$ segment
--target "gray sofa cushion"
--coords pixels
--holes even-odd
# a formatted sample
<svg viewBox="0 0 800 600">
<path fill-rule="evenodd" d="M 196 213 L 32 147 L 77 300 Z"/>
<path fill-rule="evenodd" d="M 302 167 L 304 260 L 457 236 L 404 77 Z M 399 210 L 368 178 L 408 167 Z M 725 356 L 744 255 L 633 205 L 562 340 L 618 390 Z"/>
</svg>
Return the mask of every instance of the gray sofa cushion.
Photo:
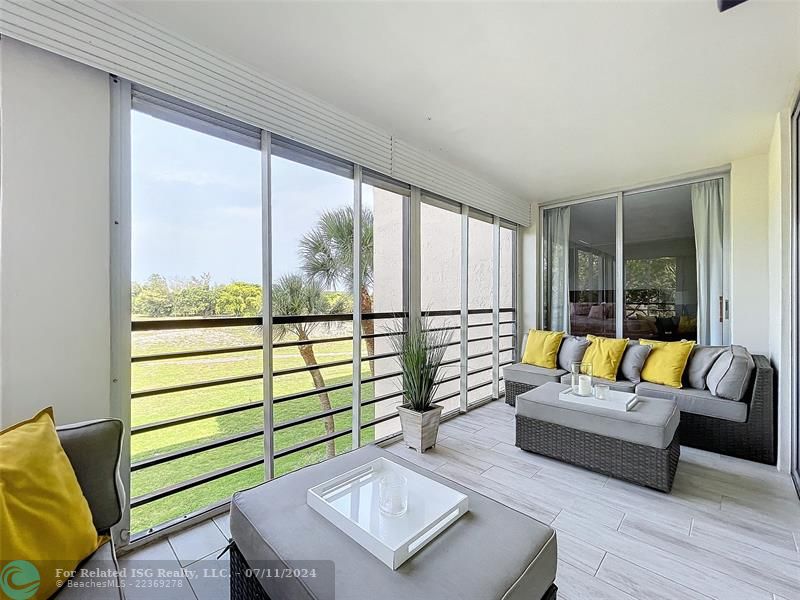
<svg viewBox="0 0 800 600">
<path fill-rule="evenodd" d="M 557 360 L 559 368 L 569 371 L 571 367 L 572 363 L 581 361 L 586 351 L 590 344 L 589 340 L 584 337 L 568 336 L 563 337 Z"/>
<path fill-rule="evenodd" d="M 295 600 L 354 599 L 406 600 L 432 598 L 439 600 L 490 599 L 520 600 L 541 598 L 554 580 L 556 573 L 556 533 L 549 526 L 430 471 L 399 458 L 378 447 L 370 445 L 294 472 L 234 495 L 231 502 L 230 528 L 235 543 L 253 569 L 263 569 L 266 561 L 280 561 L 290 568 L 306 559 L 335 562 L 335 593 L 323 578 L 279 578 L 266 576 L 260 581 L 270 597 Z M 386 458 L 468 495 L 469 511 L 397 569 L 393 571 L 307 505 L 306 496 L 308 488 L 380 457 Z"/>
<path fill-rule="evenodd" d="M 561 377 L 567 372 L 562 369 L 550 369 L 521 363 L 517 363 L 503 368 L 503 376 L 505 380 L 532 386 L 538 386 L 548 382 L 559 382 Z"/>
<path fill-rule="evenodd" d="M 589 406 L 576 403 L 560 401 L 558 397 L 559 392 L 569 387 L 565 385 L 549 384 L 516 396 L 516 414 L 522 416 L 604 436 L 661 449 L 665 448 L 671 443 L 679 423 L 679 413 L 674 401 L 655 398 L 644 398 L 632 410 L 627 412 Z"/>
<path fill-rule="evenodd" d="M 724 399 L 715 396 L 708 390 L 701 390 L 690 388 L 679 389 L 668 386 L 646 382 L 642 382 L 636 386 L 636 391 L 640 396 L 670 399 L 674 400 L 681 411 L 736 422 L 747 422 L 748 407 L 747 403 Z"/>
<path fill-rule="evenodd" d="M 597 377 L 592 377 L 593 384 L 604 384 L 609 385 L 610 389 L 625 392 L 634 392 L 636 386 L 633 382 L 626 380 L 619 380 L 613 381 Z M 571 374 L 567 373 L 560 378 L 560 383 L 571 385 Z"/>
<path fill-rule="evenodd" d="M 96 600 L 123 599 L 119 578 L 119 571 L 112 545 L 111 543 L 105 543 L 77 567 L 75 576 L 65 583 L 53 597 L 57 600 Z M 145 577 L 141 577 L 142 582 L 146 584 Z M 160 564 L 153 568 L 161 568 Z"/>
<path fill-rule="evenodd" d="M 641 371 L 644 365 L 645 361 L 651 350 L 650 346 L 637 343 L 628 344 L 619 367 L 621 376 L 627 380 L 636 384 L 641 382 Z"/>
<path fill-rule="evenodd" d="M 743 399 L 747 390 L 755 365 L 753 358 L 744 347 L 734 345 L 720 355 L 708 373 L 706 380 L 708 388 L 713 395 L 722 398 L 738 401 Z"/>
<path fill-rule="evenodd" d="M 101 419 L 93 421 L 81 422 L 57 427 L 57 433 L 61 444 L 74 470 L 84 496 L 89 504 L 95 527 L 99 532 L 106 532 L 122 519 L 123 489 L 118 470 L 121 449 L 123 430 L 122 421 L 115 419 Z"/>
<path fill-rule="evenodd" d="M 688 360 L 684 374 L 684 386 L 692 388 L 702 390 L 707 388 L 706 377 L 719 356 L 728 348 L 724 346 L 695 346 L 692 351 Z"/>
</svg>

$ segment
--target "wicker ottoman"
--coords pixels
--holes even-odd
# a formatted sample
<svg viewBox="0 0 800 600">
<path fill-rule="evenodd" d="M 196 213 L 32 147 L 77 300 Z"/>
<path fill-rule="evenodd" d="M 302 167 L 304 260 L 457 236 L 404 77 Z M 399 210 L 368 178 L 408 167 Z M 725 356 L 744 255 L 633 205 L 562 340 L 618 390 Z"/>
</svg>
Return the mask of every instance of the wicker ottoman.
<svg viewBox="0 0 800 600">
<path fill-rule="evenodd" d="M 554 458 L 620 479 L 667 492 L 671 490 L 680 454 L 680 446 L 677 432 L 680 416 L 676 403 L 669 399 L 643 398 L 630 412 L 625 412 L 559 401 L 558 394 L 570 386 L 564 384 L 548 383 L 516 397 L 516 447 Z"/>
</svg>

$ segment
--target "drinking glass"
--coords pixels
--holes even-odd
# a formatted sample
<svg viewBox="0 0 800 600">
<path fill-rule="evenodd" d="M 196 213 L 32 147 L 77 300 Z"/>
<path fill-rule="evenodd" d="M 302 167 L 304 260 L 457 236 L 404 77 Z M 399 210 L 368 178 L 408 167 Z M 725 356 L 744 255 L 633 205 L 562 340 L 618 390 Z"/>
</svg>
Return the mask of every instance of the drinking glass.
<svg viewBox="0 0 800 600">
<path fill-rule="evenodd" d="M 572 362 L 570 365 L 571 380 L 570 381 L 571 385 L 572 393 L 577 394 L 578 392 L 578 385 L 581 368 L 581 362 Z"/>
<path fill-rule="evenodd" d="M 406 513 L 408 505 L 408 482 L 405 476 L 401 474 L 392 472 L 388 472 L 379 479 L 379 508 L 382 514 L 394 517 L 401 516 Z"/>
<path fill-rule="evenodd" d="M 608 394 L 610 387 L 606 384 L 596 384 L 594 387 L 594 394 L 596 399 L 601 400 L 605 400 L 608 398 Z"/>
</svg>

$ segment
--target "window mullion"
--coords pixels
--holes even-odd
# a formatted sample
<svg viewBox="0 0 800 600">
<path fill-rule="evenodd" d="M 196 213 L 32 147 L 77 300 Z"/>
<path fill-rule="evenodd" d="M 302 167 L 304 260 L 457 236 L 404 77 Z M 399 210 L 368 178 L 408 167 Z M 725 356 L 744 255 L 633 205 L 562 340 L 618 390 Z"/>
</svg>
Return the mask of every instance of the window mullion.
<svg viewBox="0 0 800 600">
<path fill-rule="evenodd" d="M 461 205 L 461 275 L 460 279 L 461 285 L 461 306 L 460 310 L 461 330 L 460 348 L 461 352 L 460 363 L 461 368 L 460 387 L 460 412 L 466 412 L 468 401 L 468 360 L 469 346 L 468 342 L 469 298 L 468 290 L 469 280 L 469 260 L 468 256 L 469 242 L 469 209 L 468 205 Z"/>
<path fill-rule="evenodd" d="M 356 449 L 360 446 L 361 432 L 361 324 L 362 317 L 361 310 L 361 237 L 362 195 L 362 169 L 360 165 L 354 166 L 353 240 L 353 324 L 352 331 L 353 335 L 352 376 L 353 381 L 352 392 L 352 448 Z"/>
<path fill-rule="evenodd" d="M 493 240 L 492 291 L 492 394 L 492 398 L 499 398 L 499 343 L 500 327 L 499 323 L 500 319 L 500 248 L 500 218 L 495 215 L 493 225 Z"/>
<path fill-rule="evenodd" d="M 265 480 L 274 478 L 274 429 L 272 363 L 272 279 L 271 212 L 271 133 L 261 130 L 261 159 L 262 241 L 262 341 L 263 374 L 264 452 Z"/>
</svg>

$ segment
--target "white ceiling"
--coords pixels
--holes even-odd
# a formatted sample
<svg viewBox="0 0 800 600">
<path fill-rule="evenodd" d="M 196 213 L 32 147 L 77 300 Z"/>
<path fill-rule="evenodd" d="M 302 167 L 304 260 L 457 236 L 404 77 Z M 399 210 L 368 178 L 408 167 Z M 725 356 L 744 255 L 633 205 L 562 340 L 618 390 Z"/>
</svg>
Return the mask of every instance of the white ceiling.
<svg viewBox="0 0 800 600">
<path fill-rule="evenodd" d="M 717 13 L 715 0 L 649 2 L 379 2 L 297 2 L 126 0 L 120 3 L 190 40 L 311 93 L 418 146 L 434 152 L 514 192 L 537 202 L 685 173 L 767 151 L 777 112 L 785 106 L 800 77 L 800 0 L 752 0 L 725 13 Z"/>
</svg>

